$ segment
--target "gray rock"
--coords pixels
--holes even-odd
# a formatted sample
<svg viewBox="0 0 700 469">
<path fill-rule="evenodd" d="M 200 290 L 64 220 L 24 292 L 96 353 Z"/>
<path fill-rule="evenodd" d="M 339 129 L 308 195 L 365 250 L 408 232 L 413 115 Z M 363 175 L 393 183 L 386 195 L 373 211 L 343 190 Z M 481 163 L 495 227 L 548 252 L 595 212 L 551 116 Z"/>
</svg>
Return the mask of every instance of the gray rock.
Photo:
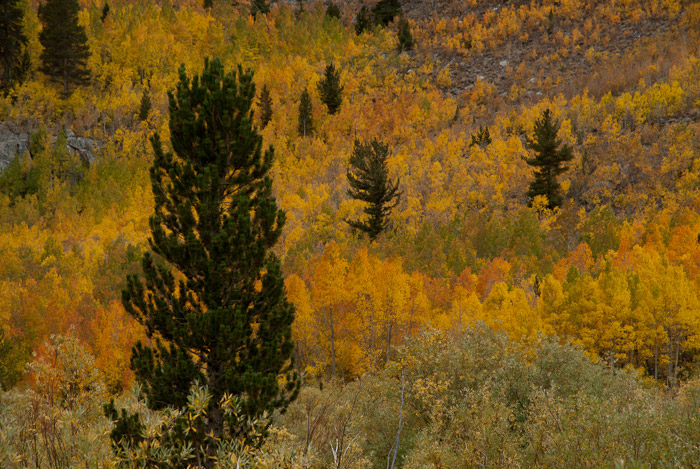
<svg viewBox="0 0 700 469">
<path fill-rule="evenodd" d="M 16 130 L 5 124 L 0 124 L 0 173 L 17 157 L 29 151 L 30 136 L 28 132 Z M 67 150 L 72 154 L 78 154 L 85 163 L 90 164 L 97 158 L 97 152 L 102 146 L 101 142 L 93 139 L 76 136 L 71 130 L 67 130 L 66 135 Z M 55 136 L 50 139 L 52 145 L 56 140 Z"/>
<path fill-rule="evenodd" d="M 25 132 L 15 132 L 6 125 L 0 125 L 0 172 L 4 170 L 16 157 L 25 153 L 29 148 L 29 134 Z"/>
<path fill-rule="evenodd" d="M 66 133 L 66 139 L 68 150 L 73 153 L 77 153 L 81 158 L 85 162 L 89 165 L 97 158 L 96 152 L 101 148 L 101 142 L 88 138 L 75 136 L 72 131 L 68 130 Z"/>
</svg>

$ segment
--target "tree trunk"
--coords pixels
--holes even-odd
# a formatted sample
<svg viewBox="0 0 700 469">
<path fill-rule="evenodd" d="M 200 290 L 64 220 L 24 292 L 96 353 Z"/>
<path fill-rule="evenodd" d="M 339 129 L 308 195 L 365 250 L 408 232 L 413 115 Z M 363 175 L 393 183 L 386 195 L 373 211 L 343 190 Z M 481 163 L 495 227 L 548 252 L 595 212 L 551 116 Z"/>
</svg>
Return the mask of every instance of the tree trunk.
<svg viewBox="0 0 700 469">
<path fill-rule="evenodd" d="M 387 336 L 386 345 L 385 362 L 386 365 L 389 362 L 390 358 L 391 346 L 391 340 L 392 326 L 391 322 L 388 322 L 387 327 Z"/>
<path fill-rule="evenodd" d="M 330 331 L 331 351 L 331 357 L 332 361 L 331 366 L 331 375 L 334 379 L 336 375 L 336 367 L 335 344 L 335 336 L 333 316 L 333 311 L 329 308 Z"/>
<path fill-rule="evenodd" d="M 655 380 L 658 380 L 658 339 L 659 338 L 655 337 L 654 344 L 654 376 Z"/>
</svg>

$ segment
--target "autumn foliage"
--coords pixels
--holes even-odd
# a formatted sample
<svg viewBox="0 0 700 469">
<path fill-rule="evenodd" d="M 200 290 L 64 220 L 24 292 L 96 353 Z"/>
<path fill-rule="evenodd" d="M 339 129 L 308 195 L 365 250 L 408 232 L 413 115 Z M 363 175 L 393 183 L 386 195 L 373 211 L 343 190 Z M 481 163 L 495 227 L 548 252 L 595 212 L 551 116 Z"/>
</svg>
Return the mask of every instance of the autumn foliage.
<svg viewBox="0 0 700 469">
<path fill-rule="evenodd" d="M 0 355 L 3 388 L 30 382 L 24 366 L 51 335 L 72 330 L 93 355 L 111 393 L 130 386 L 129 350 L 145 333 L 124 311 L 118 299 L 126 274 L 135 273 L 145 252 L 154 198 L 148 183 L 149 137 L 156 131 L 170 149 L 166 91 L 174 87 L 181 62 L 189 73 L 201 67 L 201 56 L 217 56 L 228 69 L 239 63 L 254 69 L 257 83 L 265 84 L 271 98 L 252 105 L 264 142 L 275 147 L 274 197 L 288 216 L 275 251 L 281 262 L 288 296 L 298 311 L 293 328 L 296 364 L 308 384 L 391 374 L 394 403 L 401 376 L 395 367 L 411 340 L 432 330 L 440 347 L 456 347 L 453 341 L 482 324 L 509 344 L 496 347 L 521 347 L 525 363 L 545 341 L 575 348 L 610 373 L 630 373 L 645 386 L 667 385 L 693 401 L 700 345 L 700 112 L 699 5 L 677 0 L 506 2 L 494 10 L 477 1 L 441 2 L 445 14 L 426 16 L 404 4 L 404 13 L 415 41 L 411 53 L 399 53 L 398 22 L 357 32 L 351 18 L 361 10 L 360 1 L 343 4 L 340 18 L 327 18 L 323 4 L 309 2 L 302 13 L 282 3 L 252 17 L 249 3 L 215 2 L 210 10 L 193 0 L 169 2 L 110 1 L 110 14 L 101 20 L 102 5 L 83 3 L 77 19 L 88 35 L 90 83 L 63 97 L 61 88 L 36 71 L 40 65 L 39 23 L 35 1 L 25 4 L 24 32 L 32 66 L 28 79 L 0 100 L 0 120 L 14 131 L 31 133 L 31 151 L 17 158 L 0 176 Z M 373 242 L 356 236 L 344 220 L 363 220 L 365 204 L 348 196 L 347 170 L 356 140 L 385 142 L 391 150 L 385 162 L 389 179 L 401 181 L 401 197 L 391 214 L 391 227 Z M 511 423 L 523 418 L 515 404 L 481 383 L 468 406 L 417 415 L 437 432 L 447 427 L 475 465 L 499 443 L 482 435 L 465 436 L 450 418 L 472 421 L 476 414 L 493 435 L 510 435 Z M 560 444 L 545 434 L 551 418 L 577 429 L 582 415 L 570 413 L 572 402 L 594 403 L 602 394 L 558 397 L 544 386 L 517 405 L 535 405 L 526 433 L 534 446 L 504 445 L 503 461 L 542 461 L 556 468 L 581 462 L 557 459 L 548 449 Z M 527 195 L 536 173 L 530 165 L 536 123 L 548 108 L 557 120 L 556 140 L 571 151 L 566 171 L 557 175 L 558 203 Z M 456 399 L 446 387 L 447 375 L 427 374 L 409 385 L 416 408 L 439 399 Z M 318 88 L 329 63 L 342 71 L 342 105 L 331 115 Z M 96 159 L 89 162 L 57 142 L 63 128 L 102 143 Z M 447 466 L 459 459 L 458 446 L 435 455 L 427 442 L 401 460 L 418 468 L 435 459 Z M 656 409 L 638 393 L 633 403 L 608 399 L 597 407 L 617 416 L 614 407 L 637 406 L 652 418 Z M 331 424 L 308 438 L 325 448 L 339 437 Z M 356 410 L 348 391 L 342 391 L 336 421 Z M 359 438 L 347 452 L 361 461 L 375 450 Z M 305 90 L 310 129 L 299 131 L 299 98 Z M 324 402 L 327 392 L 304 388 L 300 402 Z M 614 451 L 620 436 L 588 453 Z M 145 89 L 151 100 L 150 112 L 139 113 Z M 436 352 L 411 363 L 445 359 Z M 581 404 L 600 426 L 605 418 Z M 414 357 L 432 352 L 414 345 Z"/>
</svg>

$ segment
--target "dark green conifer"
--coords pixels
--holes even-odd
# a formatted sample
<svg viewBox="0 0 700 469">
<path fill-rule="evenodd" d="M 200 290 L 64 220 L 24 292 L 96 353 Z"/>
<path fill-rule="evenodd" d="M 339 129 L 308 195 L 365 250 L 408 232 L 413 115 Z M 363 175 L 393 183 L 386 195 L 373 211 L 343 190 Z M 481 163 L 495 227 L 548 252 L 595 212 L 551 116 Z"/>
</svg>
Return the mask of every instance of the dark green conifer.
<svg viewBox="0 0 700 469">
<path fill-rule="evenodd" d="M 311 99 L 307 89 L 305 89 L 300 96 L 298 122 L 298 131 L 299 135 L 304 136 L 310 135 L 314 131 L 313 122 L 313 113 Z"/>
<path fill-rule="evenodd" d="M 535 156 L 531 158 L 525 158 L 526 163 L 535 167 L 535 179 L 531 183 L 527 195 L 531 203 L 535 196 L 542 195 L 546 196 L 548 201 L 548 207 L 552 208 L 560 206 L 562 202 L 559 184 L 556 177 L 569 169 L 562 164 L 573 159 L 572 150 L 567 144 L 560 148 L 561 140 L 557 138 L 559 124 L 553 121 L 552 114 L 548 108 L 536 122 L 534 128 L 534 139 L 527 138 L 528 147 L 535 151 Z"/>
<path fill-rule="evenodd" d="M 555 23 L 555 20 L 552 7 L 550 9 L 547 16 L 547 22 L 546 31 L 548 35 L 551 35 L 553 31 Z"/>
<path fill-rule="evenodd" d="M 364 212 L 368 217 L 361 221 L 346 220 L 348 224 L 355 229 L 366 232 L 372 241 L 389 226 L 388 218 L 392 210 L 398 203 L 400 198 L 399 181 L 393 182 L 389 179 L 387 163 L 389 152 L 388 145 L 381 143 L 376 138 L 369 143 L 362 143 L 356 140 L 354 144 L 354 149 L 350 159 L 350 166 L 347 172 L 347 177 L 350 187 L 347 193 L 353 198 L 367 203 Z"/>
<path fill-rule="evenodd" d="M 139 114 L 138 116 L 140 121 L 146 121 L 150 112 L 151 108 L 151 102 L 149 90 L 147 87 L 144 87 L 140 104 L 139 110 Z"/>
<path fill-rule="evenodd" d="M 340 19 L 341 15 L 341 12 L 338 6 L 334 2 L 330 2 L 327 7 L 325 12 L 325 16 L 328 18 L 333 18 Z"/>
<path fill-rule="evenodd" d="M 205 9 L 211 9 L 213 6 L 213 0 L 204 0 L 203 5 Z"/>
<path fill-rule="evenodd" d="M 402 11 L 399 0 L 380 0 L 375 6 L 372 11 L 376 24 L 386 27 L 395 17 L 400 15 Z"/>
<path fill-rule="evenodd" d="M 260 114 L 261 128 L 265 128 L 270 121 L 272 117 L 272 99 L 269 90 L 265 84 L 261 91 L 259 98 L 258 105 L 260 110 Z"/>
<path fill-rule="evenodd" d="M 402 17 L 399 22 L 398 28 L 399 52 L 412 50 L 414 46 L 414 42 L 408 21 Z"/>
<path fill-rule="evenodd" d="M 478 131 L 476 135 L 472 135 L 469 146 L 471 147 L 477 145 L 484 148 L 491 144 L 492 142 L 488 126 L 484 127 L 480 126 Z"/>
<path fill-rule="evenodd" d="M 291 327 L 295 309 L 287 300 L 279 261 L 271 249 L 280 238 L 286 215 L 276 206 L 269 174 L 273 159 L 273 147 L 264 150 L 262 139 L 254 127 L 251 108 L 255 94 L 252 71 L 225 72 L 220 60 L 206 60 L 201 76 L 187 77 L 183 65 L 175 94 L 169 93 L 171 152 L 166 152 L 157 133 L 151 140 L 155 156 L 150 172 L 156 210 L 150 221 L 150 252 L 145 254 L 142 263 L 144 279 L 129 274 L 121 299 L 126 311 L 144 326 L 151 343 L 139 343 L 132 349 L 131 366 L 151 409 L 184 408 L 195 381 L 211 393 L 204 432 L 212 438 L 193 442 L 177 431 L 159 444 L 179 448 L 191 445 L 198 454 L 206 453 L 206 461 L 182 461 L 182 466 L 215 467 L 215 449 L 221 443 L 237 441 L 257 446 L 261 438 L 248 434 L 248 418 L 257 418 L 287 406 L 297 395 L 300 381 L 293 368 Z M 116 421 L 118 430 L 112 433 L 115 449 L 138 439 L 139 424 L 127 414 L 119 415 L 112 404 L 105 412 Z M 233 416 L 222 411 L 221 400 L 227 393 L 242 400 L 240 412 Z"/>
<path fill-rule="evenodd" d="M 39 69 L 50 77 L 49 78 L 63 85 L 64 94 L 68 94 L 71 85 L 83 85 L 89 82 L 89 73 L 87 69 L 87 60 L 89 56 L 89 51 L 86 34 L 84 28 L 78 24 L 78 14 L 80 9 L 77 0 L 48 0 L 43 4 L 39 6 L 38 14 L 43 26 L 39 38 L 44 49 L 41 55 L 42 65 Z"/>
<path fill-rule="evenodd" d="M 371 30 L 373 22 L 369 9 L 363 5 L 360 9 L 356 16 L 355 31 L 357 35 L 359 35 L 366 31 Z"/>
<path fill-rule="evenodd" d="M 338 112 L 342 102 L 342 93 L 344 88 L 340 83 L 340 74 L 339 70 L 336 70 L 335 66 L 332 62 L 326 66 L 323 78 L 318 83 L 318 89 L 321 101 L 327 106 L 329 114 L 334 114 Z"/>
<path fill-rule="evenodd" d="M 110 7 L 108 3 L 106 1 L 105 3 L 102 10 L 101 17 L 101 22 L 105 23 L 104 22 L 109 14 L 110 10 Z"/>
<path fill-rule="evenodd" d="M 18 0 L 1 0 L 0 5 L 0 91 L 7 91 L 16 83 L 23 81 L 29 69 L 29 55 L 27 49 L 28 40 L 23 30 L 24 12 Z"/>
</svg>

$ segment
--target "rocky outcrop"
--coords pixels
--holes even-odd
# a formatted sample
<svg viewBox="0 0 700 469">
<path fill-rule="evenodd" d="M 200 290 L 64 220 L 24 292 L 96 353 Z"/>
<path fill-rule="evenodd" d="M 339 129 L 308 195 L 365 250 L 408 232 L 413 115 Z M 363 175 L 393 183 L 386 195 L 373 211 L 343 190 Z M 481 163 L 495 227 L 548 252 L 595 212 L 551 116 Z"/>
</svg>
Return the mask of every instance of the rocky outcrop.
<svg viewBox="0 0 700 469">
<path fill-rule="evenodd" d="M 96 152 L 101 148 L 101 143 L 96 140 L 88 138 L 75 136 L 72 131 L 68 130 L 66 133 L 67 147 L 70 152 L 79 154 L 82 160 L 89 165 L 97 158 Z"/>
<path fill-rule="evenodd" d="M 20 130 L 14 129 L 7 125 L 0 125 L 0 172 L 4 170 L 15 158 L 29 151 L 30 137 L 29 133 Z M 101 146 L 101 142 L 90 138 L 76 136 L 71 130 L 66 130 L 66 147 L 71 154 L 78 154 L 85 163 L 89 165 L 97 158 L 97 153 Z M 52 144 L 57 140 L 54 135 L 51 139 Z"/>
<path fill-rule="evenodd" d="M 28 151 L 29 147 L 29 134 L 25 132 L 16 132 L 6 125 L 0 125 L 0 172 L 4 170 L 16 157 Z"/>
</svg>

